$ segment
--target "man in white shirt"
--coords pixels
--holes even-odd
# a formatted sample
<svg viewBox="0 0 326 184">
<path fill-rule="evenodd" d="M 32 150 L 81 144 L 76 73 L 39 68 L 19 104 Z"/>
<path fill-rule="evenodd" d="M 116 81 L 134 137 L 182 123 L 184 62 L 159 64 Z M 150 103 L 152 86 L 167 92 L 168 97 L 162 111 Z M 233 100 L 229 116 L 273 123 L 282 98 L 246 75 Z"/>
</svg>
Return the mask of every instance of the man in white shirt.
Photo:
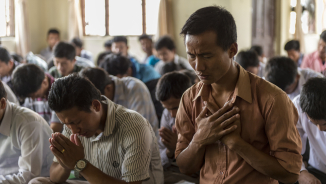
<svg viewBox="0 0 326 184">
<path fill-rule="evenodd" d="M 77 74 L 71 75 L 57 79 L 53 84 L 48 97 L 50 108 L 54 110 L 63 124 L 65 124 L 63 133 L 56 133 L 50 140 L 51 145 L 50 148 L 55 156 L 50 172 L 50 178 L 37 178 L 31 181 L 30 184 L 40 183 L 44 184 L 49 183 L 85 183 L 85 181 L 72 182 L 67 180 L 72 169 L 77 178 L 84 177 L 89 183 L 96 184 L 101 183 L 128 184 L 163 184 L 163 173 L 157 144 L 155 135 L 151 126 L 146 119 L 136 112 L 114 103 L 104 96 L 101 96 L 100 92 L 88 79 L 81 77 Z"/>
<path fill-rule="evenodd" d="M 322 184 L 326 183 L 326 116 L 326 78 L 314 78 L 313 79 L 309 79 L 303 87 L 301 94 L 294 99 L 293 102 L 296 107 L 298 111 L 299 117 L 297 125 L 297 128 L 300 134 L 302 141 L 302 155 L 306 149 L 305 145 L 308 138 L 309 139 L 310 147 L 310 155 L 308 163 L 308 168 L 303 162 L 299 178 L 299 184 L 306 184 L 311 183 Z"/>
<path fill-rule="evenodd" d="M 296 96 L 300 94 L 302 87 L 306 82 L 307 80 L 311 78 L 318 77 L 322 78 L 324 76 L 323 75 L 314 71 L 310 69 L 302 69 L 298 68 L 296 63 L 292 60 L 290 58 L 284 57 L 275 57 L 270 59 L 266 66 L 265 71 L 265 79 L 270 82 L 274 84 L 280 88 L 287 93 L 290 99 L 293 100 Z"/>
<path fill-rule="evenodd" d="M 193 70 L 189 63 L 188 64 L 188 60 L 182 57 L 178 56 L 175 52 L 175 45 L 173 40 L 168 36 L 164 36 L 160 38 L 159 39 L 155 44 L 155 48 L 157 52 L 157 54 L 160 60 L 158 63 L 156 63 L 154 67 L 157 72 L 162 75 L 164 74 L 163 70 L 162 70 L 164 66 L 168 63 L 174 62 L 174 63 L 176 66 L 176 70 L 180 70 L 184 69 Z"/>
<path fill-rule="evenodd" d="M 87 68 L 80 71 L 80 75 L 89 79 L 101 93 L 115 103 L 123 106 L 127 108 L 135 111 L 141 114 L 145 118 L 147 119 L 152 126 L 156 136 L 158 136 L 158 129 L 159 123 L 156 114 L 154 105 L 152 101 L 151 96 L 145 84 L 139 80 L 135 78 L 131 77 L 126 77 L 120 78 L 110 75 L 104 70 L 100 68 Z"/>
<path fill-rule="evenodd" d="M 48 139 L 51 135 L 52 131 L 44 119 L 36 113 L 26 108 L 21 107 L 9 102 L 6 98 L 7 95 L 4 89 L 2 82 L 0 82 L 0 120 L 1 118 L 0 127 L 0 183 L 5 184 L 27 184 L 32 178 L 40 176 L 48 176 L 53 157 L 53 155 L 49 149 L 50 144 Z"/>
</svg>

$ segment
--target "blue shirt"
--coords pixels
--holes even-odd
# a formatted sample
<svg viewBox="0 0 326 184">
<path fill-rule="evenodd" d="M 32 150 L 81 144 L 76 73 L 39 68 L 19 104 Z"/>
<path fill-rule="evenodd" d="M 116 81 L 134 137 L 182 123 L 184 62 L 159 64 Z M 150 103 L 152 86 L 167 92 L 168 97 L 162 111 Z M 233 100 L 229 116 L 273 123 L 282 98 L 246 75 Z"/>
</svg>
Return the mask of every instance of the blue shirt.
<svg viewBox="0 0 326 184">
<path fill-rule="evenodd" d="M 156 64 L 157 63 L 161 60 L 157 58 L 153 55 L 152 55 L 150 56 L 146 59 L 147 66 L 148 65 L 153 66 L 153 68 Z"/>
<path fill-rule="evenodd" d="M 135 58 L 131 57 L 129 57 L 132 63 L 132 76 L 140 80 L 145 83 L 155 79 L 157 79 L 161 77 L 159 73 L 152 67 L 145 64 L 138 63 L 138 62 Z"/>
</svg>

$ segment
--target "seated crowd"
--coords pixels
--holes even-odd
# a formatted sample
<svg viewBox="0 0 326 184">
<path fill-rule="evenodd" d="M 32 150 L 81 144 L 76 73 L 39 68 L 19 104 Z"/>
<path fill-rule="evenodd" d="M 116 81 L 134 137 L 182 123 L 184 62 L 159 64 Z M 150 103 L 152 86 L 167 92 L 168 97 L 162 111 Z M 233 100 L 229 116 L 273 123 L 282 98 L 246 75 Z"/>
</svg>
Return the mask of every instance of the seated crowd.
<svg viewBox="0 0 326 184">
<path fill-rule="evenodd" d="M 47 36 L 48 47 L 42 50 L 40 55 L 29 54 L 24 58 L 15 53 L 11 55 L 7 49 L 0 46 L 0 184 L 47 184 L 62 183 L 77 184 L 122 183 L 142 184 L 185 183 L 295 183 L 303 184 L 314 183 L 326 183 L 326 41 L 326 31 L 322 31 L 318 44 L 318 50 L 310 54 L 301 54 L 299 41 L 293 40 L 286 43 L 284 49 L 289 56 L 278 56 L 267 59 L 261 46 L 255 44 L 248 50 L 238 51 L 236 26 L 233 16 L 226 10 L 218 6 L 200 8 L 188 18 L 181 30 L 186 47 L 187 59 L 177 55 L 174 40 L 168 36 L 162 36 L 155 43 L 150 35 L 141 35 L 139 39 L 140 46 L 147 55 L 141 62 L 128 53 L 128 39 L 124 36 L 116 36 L 104 43 L 104 51 L 98 55 L 96 61 L 90 52 L 84 49 L 83 41 L 77 37 L 68 42 L 60 41 L 60 32 L 55 29 L 49 29 Z"/>
</svg>

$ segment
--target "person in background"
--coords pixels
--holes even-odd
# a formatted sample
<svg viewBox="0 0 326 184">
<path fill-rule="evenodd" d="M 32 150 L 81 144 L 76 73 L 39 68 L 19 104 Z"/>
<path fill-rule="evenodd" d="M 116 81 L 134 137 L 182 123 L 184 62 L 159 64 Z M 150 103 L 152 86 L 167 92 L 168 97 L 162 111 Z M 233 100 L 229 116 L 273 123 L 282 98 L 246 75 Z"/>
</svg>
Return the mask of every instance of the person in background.
<svg viewBox="0 0 326 184">
<path fill-rule="evenodd" d="M 326 183 L 326 117 L 325 113 L 326 109 L 326 78 L 312 78 L 307 81 L 304 85 L 301 94 L 294 99 L 293 102 L 298 111 L 299 117 L 297 125 L 296 125 L 301 137 L 303 146 L 309 138 L 310 148 L 302 147 L 302 154 L 306 151 L 310 152 L 309 158 L 308 165 L 302 164 L 302 165 L 298 181 L 301 184 L 322 184 Z"/>
<path fill-rule="evenodd" d="M 50 178 L 34 178 L 29 184 L 51 184 L 55 183 L 84 184 L 88 183 L 97 184 L 103 183 L 122 184 L 163 184 L 163 171 L 162 167 L 155 135 L 151 126 L 147 120 L 138 113 L 116 104 L 104 96 L 101 96 L 100 92 L 88 79 L 81 77 L 77 74 L 73 74 L 63 78 L 57 79 L 53 84 L 49 94 L 49 105 L 56 113 L 61 121 L 65 124 L 63 134 L 57 133 L 50 138 L 50 149 L 55 156 L 50 171 Z M 88 181 L 67 180 L 72 170 L 74 170 L 75 178 L 80 179 L 84 178 Z"/>
<path fill-rule="evenodd" d="M 126 57 L 125 57 L 120 54 L 112 54 L 107 56 L 101 64 L 100 67 L 104 69 L 104 70 L 111 75 L 116 76 L 119 78 L 128 77 L 134 77 L 139 79 L 143 82 L 144 82 L 150 92 L 155 108 L 158 119 L 160 119 L 163 111 L 163 108 L 160 102 L 156 100 L 155 96 L 156 86 L 157 83 L 160 76 L 152 67 L 145 64 L 140 64 L 138 65 L 139 67 L 137 75 L 134 74 L 132 68 L 132 64 L 130 60 Z"/>
<path fill-rule="evenodd" d="M 286 92 L 290 99 L 292 100 L 298 95 L 299 95 L 302 90 L 303 85 L 311 78 L 318 77 L 323 77 L 323 75 L 314 71 L 310 69 L 302 69 L 298 68 L 296 63 L 291 59 L 287 57 L 272 57 L 268 62 L 265 69 L 265 79 L 270 82 L 274 84 L 280 88 L 285 92 Z"/>
<path fill-rule="evenodd" d="M 297 40 L 291 40 L 289 41 L 285 44 L 284 49 L 287 53 L 288 57 L 294 61 L 297 65 L 299 67 L 301 66 L 304 56 L 304 54 L 300 52 L 300 42 Z"/>
<path fill-rule="evenodd" d="M 0 46 L 0 74 L 1 80 L 4 84 L 5 83 L 12 89 L 11 75 L 15 68 L 21 64 L 19 63 L 12 58 L 9 52 L 5 48 Z"/>
<path fill-rule="evenodd" d="M 15 92 L 20 99 L 25 99 L 24 103 L 21 106 L 26 107 L 34 111 L 44 118 L 48 123 L 53 131 L 54 132 L 62 132 L 63 126 L 53 110 L 51 110 L 48 104 L 48 95 L 51 87 L 55 79 L 50 75 L 44 72 L 41 68 L 36 65 L 32 64 L 26 64 L 18 67 L 13 73 L 12 78 L 13 84 L 13 88 Z"/>
<path fill-rule="evenodd" d="M 159 39 L 155 44 L 155 48 L 157 52 L 158 57 L 160 60 L 154 67 L 156 71 L 162 75 L 164 74 L 162 70 L 165 64 L 172 62 L 174 62 L 177 68 L 176 70 L 180 70 L 185 69 L 193 70 L 186 59 L 176 54 L 175 45 L 173 40 L 168 36 L 164 36 L 160 38 Z"/>
<path fill-rule="evenodd" d="M 266 63 L 265 59 L 266 59 L 264 54 L 262 46 L 256 45 L 253 46 L 249 49 L 253 51 L 258 55 L 259 62 L 260 61 L 259 65 L 259 69 L 258 74 L 255 74 L 261 77 L 265 76 L 264 75 L 265 67 Z"/>
<path fill-rule="evenodd" d="M 193 70 L 189 70 L 186 69 L 182 70 L 178 71 L 178 72 L 183 74 L 189 77 L 190 80 L 192 85 L 197 84 L 195 83 L 200 82 L 200 80 L 196 74 Z"/>
<path fill-rule="evenodd" d="M 162 76 L 159 81 L 157 85 L 156 93 L 156 97 L 162 104 L 164 108 L 163 114 L 161 119 L 161 123 L 159 131 L 160 138 L 159 141 L 159 145 L 161 160 L 163 166 L 164 172 L 164 179 L 165 183 L 176 183 L 183 180 L 196 183 L 199 183 L 198 176 L 194 178 L 180 173 L 179 169 L 175 162 L 174 154 L 176 147 L 178 137 L 177 132 L 175 126 L 175 119 L 179 106 L 181 98 L 183 94 L 186 90 L 192 86 L 190 78 L 184 74 L 177 72 L 171 72 Z"/>
<path fill-rule="evenodd" d="M 176 161 L 181 172 L 188 175 L 200 171 L 200 183 L 232 183 L 250 184 L 255 183 L 274 184 L 278 181 L 285 183 L 295 183 L 299 176 L 302 162 L 301 149 L 301 139 L 295 125 L 298 119 L 297 111 L 290 99 L 281 89 L 261 78 L 245 70 L 233 60 L 238 51 L 237 36 L 237 28 L 233 17 L 230 12 L 219 6 L 210 6 L 199 9 L 188 18 L 181 31 L 185 42 L 188 60 L 201 81 L 184 92 L 180 102 L 175 122 L 178 135 L 178 139 L 175 154 Z"/>
<path fill-rule="evenodd" d="M 154 132 L 158 137 L 158 128 L 159 124 L 155 111 L 154 105 L 151 99 L 150 94 L 145 84 L 139 80 L 132 77 L 128 77 L 118 78 L 114 76 L 110 76 L 106 71 L 101 68 L 87 68 L 80 71 L 79 75 L 86 78 L 90 80 L 94 85 L 102 94 L 115 103 L 137 112 L 147 119 L 152 126 Z"/>
<path fill-rule="evenodd" d="M 99 65 L 100 67 L 100 65 L 104 60 L 104 58 L 108 55 L 112 53 L 111 51 L 104 51 L 100 53 L 99 52 L 96 63 L 98 67 Z"/>
<path fill-rule="evenodd" d="M 263 73 L 259 73 L 260 67 L 260 62 L 257 55 L 255 51 L 251 50 L 247 50 L 249 51 L 240 51 L 237 55 L 235 61 L 241 65 L 244 69 L 260 77 L 264 77 L 265 76 L 260 76 L 258 75 Z"/>
<path fill-rule="evenodd" d="M 318 43 L 317 51 L 314 52 L 309 54 L 305 55 L 301 65 L 301 68 L 309 68 L 317 72 L 324 72 L 326 68 L 326 30 L 324 30 L 321 34 Z"/>
<path fill-rule="evenodd" d="M 139 41 L 141 44 L 142 49 L 146 54 L 146 56 L 143 62 L 144 63 L 148 63 L 146 64 L 153 66 L 154 68 L 155 64 L 159 61 L 158 57 L 157 59 L 153 53 L 153 44 L 152 37 L 148 35 L 144 34 L 140 36 L 139 37 Z"/>
<path fill-rule="evenodd" d="M 23 63 L 24 61 L 24 59 L 20 54 L 14 53 L 12 55 L 11 53 L 11 58 L 12 56 L 13 60 L 18 62 L 19 63 Z"/>
<path fill-rule="evenodd" d="M 66 76 L 75 72 L 77 72 L 77 73 L 85 67 L 76 64 L 76 60 L 75 58 L 76 54 L 74 46 L 71 44 L 63 42 L 60 42 L 55 46 L 54 51 L 54 65 L 56 65 L 49 69 L 49 74 L 55 78 L 65 77 Z"/>
<path fill-rule="evenodd" d="M 83 48 L 83 43 L 81 39 L 77 37 L 76 37 L 71 40 L 71 44 L 75 47 L 76 52 L 76 56 L 79 57 L 84 58 L 93 62 L 93 60 L 92 53 L 88 51 Z"/>
<path fill-rule="evenodd" d="M 112 42 L 113 44 L 112 40 L 107 40 L 104 44 L 105 51 L 112 52 Z"/>
<path fill-rule="evenodd" d="M 42 176 L 49 176 L 50 167 L 53 159 L 53 155 L 49 148 L 50 144 L 48 140 L 51 135 L 52 131 L 44 119 L 36 113 L 26 108 L 17 106 L 7 100 L 7 95 L 2 82 L 0 80 L 0 183 L 5 184 L 26 184 L 35 177 Z"/>
<path fill-rule="evenodd" d="M 50 29 L 47 34 L 47 43 L 49 45 L 40 52 L 41 57 L 42 55 L 46 61 L 47 62 L 49 62 L 53 57 L 53 50 L 55 45 L 59 42 L 60 42 L 60 32 L 56 29 Z"/>
</svg>

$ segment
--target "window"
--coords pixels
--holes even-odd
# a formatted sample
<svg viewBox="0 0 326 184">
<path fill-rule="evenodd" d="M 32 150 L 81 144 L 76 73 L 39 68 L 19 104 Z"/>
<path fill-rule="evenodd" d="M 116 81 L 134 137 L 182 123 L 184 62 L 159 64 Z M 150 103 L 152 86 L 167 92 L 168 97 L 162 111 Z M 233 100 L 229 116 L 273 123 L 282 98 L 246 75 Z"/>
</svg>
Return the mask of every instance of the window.
<svg viewBox="0 0 326 184">
<path fill-rule="evenodd" d="M 140 35 L 144 33 L 151 35 L 156 34 L 157 30 L 158 12 L 160 0 L 81 0 L 83 22 L 84 26 L 84 35 L 94 35 L 103 36 L 108 35 L 112 36 L 121 35 Z"/>
<path fill-rule="evenodd" d="M 14 36 L 15 32 L 14 15 L 14 0 L 0 0 L 0 37 L 13 36 Z"/>
<path fill-rule="evenodd" d="M 304 34 L 316 33 L 316 24 L 315 26 L 316 20 L 316 5 L 315 0 L 301 0 L 302 10 L 301 20 L 302 24 L 302 29 Z M 296 9 L 297 0 L 291 0 L 291 10 L 292 10 L 290 14 L 290 33 L 293 34 L 295 33 L 296 16 L 295 7 Z"/>
</svg>

